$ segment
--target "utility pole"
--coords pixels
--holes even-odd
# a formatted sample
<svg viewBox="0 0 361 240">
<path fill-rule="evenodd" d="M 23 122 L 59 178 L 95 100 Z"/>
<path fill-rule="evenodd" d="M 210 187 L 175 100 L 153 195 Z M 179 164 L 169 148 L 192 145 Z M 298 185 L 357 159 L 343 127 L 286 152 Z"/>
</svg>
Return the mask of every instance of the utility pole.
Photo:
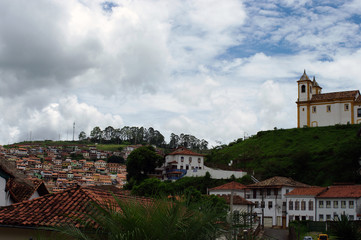
<svg viewBox="0 0 361 240">
<path fill-rule="evenodd" d="M 75 129 L 75 122 L 73 122 L 73 141 L 74 143 L 74 139 Z"/>
</svg>

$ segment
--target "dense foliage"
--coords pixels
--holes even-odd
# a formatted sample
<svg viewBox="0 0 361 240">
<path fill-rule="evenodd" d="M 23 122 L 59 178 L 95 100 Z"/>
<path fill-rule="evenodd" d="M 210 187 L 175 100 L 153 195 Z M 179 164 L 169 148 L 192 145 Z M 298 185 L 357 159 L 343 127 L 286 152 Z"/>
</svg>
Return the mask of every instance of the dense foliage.
<svg viewBox="0 0 361 240">
<path fill-rule="evenodd" d="M 170 196 L 174 196 L 183 195 L 185 192 L 190 191 L 194 192 L 195 189 L 200 194 L 207 194 L 208 189 L 224 184 L 231 181 L 237 181 L 243 184 L 248 184 L 252 183 L 248 175 L 247 175 L 240 179 L 230 178 L 232 179 L 212 179 L 208 173 L 205 177 L 185 177 L 178 180 L 174 182 L 168 181 L 161 181 L 157 179 L 153 178 L 147 179 L 133 186 L 132 193 L 136 195 L 142 196 L 155 197 Z"/>
<path fill-rule="evenodd" d="M 315 185 L 329 185 L 335 182 L 361 182 L 358 172 L 359 166 L 358 161 L 361 154 L 361 138 L 356 136 L 361 125 L 337 125 L 328 127 L 284 129 L 260 132 L 246 140 L 240 139 L 227 145 L 223 145 L 212 149 L 207 158 L 206 165 L 227 168 L 231 159 L 233 162 L 232 168 L 242 168 L 249 172 L 254 172 L 257 178 L 264 179 L 275 176 L 281 176 L 290 177 L 302 182 Z"/>
<path fill-rule="evenodd" d="M 127 180 L 131 182 L 130 180 L 137 182 L 141 181 L 148 178 L 148 174 L 154 172 L 154 168 L 161 166 L 163 163 L 163 157 L 157 154 L 152 146 L 143 146 L 132 151 L 129 155 L 127 159 L 126 165 L 127 169 Z"/>
<path fill-rule="evenodd" d="M 101 205 L 94 202 L 92 208 L 95 210 L 87 216 L 85 220 L 79 220 L 79 225 L 85 227 L 79 228 L 72 225 L 52 228 L 58 234 L 54 234 L 52 239 L 62 239 L 66 238 L 88 240 L 92 239 L 143 240 L 175 240 L 192 239 L 197 240 L 216 239 L 224 231 L 220 231 L 225 227 L 225 221 L 226 211 L 217 211 L 210 202 L 210 204 L 201 203 L 202 205 L 194 201 L 181 201 L 157 200 L 149 204 L 143 204 L 132 201 L 122 201 L 116 198 L 116 204 Z"/>
<path fill-rule="evenodd" d="M 80 132 L 79 137 L 79 141 L 84 141 L 88 139 L 92 142 L 96 143 L 119 144 L 133 144 L 154 145 L 158 147 L 162 147 L 174 149 L 180 146 L 184 146 L 193 149 L 200 150 L 204 150 L 208 149 L 208 142 L 202 138 L 201 140 L 192 135 L 188 134 L 183 134 L 177 135 L 173 133 L 171 134 L 169 143 L 167 144 L 163 135 L 159 131 L 152 128 L 137 127 L 133 127 L 125 126 L 121 129 L 110 126 L 106 127 L 103 131 L 100 127 L 97 126 L 90 132 L 89 139 L 84 131 Z"/>
</svg>

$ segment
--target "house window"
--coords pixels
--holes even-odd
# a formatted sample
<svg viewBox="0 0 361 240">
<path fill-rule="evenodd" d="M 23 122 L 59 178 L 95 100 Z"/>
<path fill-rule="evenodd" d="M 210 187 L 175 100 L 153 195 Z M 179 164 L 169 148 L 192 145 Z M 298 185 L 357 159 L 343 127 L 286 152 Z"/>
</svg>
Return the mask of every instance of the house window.
<svg viewBox="0 0 361 240">
<path fill-rule="evenodd" d="M 299 201 L 296 201 L 295 204 L 295 210 L 299 210 Z"/>
<path fill-rule="evenodd" d="M 349 201 L 349 206 L 350 210 L 352 208 L 354 208 L 354 201 Z"/>
<path fill-rule="evenodd" d="M 308 220 L 313 221 L 313 216 L 309 216 Z"/>
<path fill-rule="evenodd" d="M 302 211 L 306 210 L 306 203 L 307 202 L 303 201 L 301 203 L 301 210 L 304 210 Z"/>
<path fill-rule="evenodd" d="M 257 201 L 255 201 L 255 208 L 259 208 L 259 202 Z"/>
<path fill-rule="evenodd" d="M 255 189 L 253 189 L 253 198 L 256 199 L 257 197 L 257 190 Z"/>
<path fill-rule="evenodd" d="M 312 86 L 310 86 L 310 93 L 312 93 Z"/>
<path fill-rule="evenodd" d="M 349 111 L 349 104 L 344 104 L 344 111 Z"/>
<path fill-rule="evenodd" d="M 290 222 L 293 221 L 294 217 L 295 216 L 291 215 L 290 214 L 289 219 Z"/>
<path fill-rule="evenodd" d="M 301 91 L 303 94 L 306 90 L 306 87 L 307 86 L 303 85 L 301 87 Z"/>
<path fill-rule="evenodd" d="M 320 214 L 319 217 L 319 221 L 324 221 L 324 217 L 323 214 Z"/>
<path fill-rule="evenodd" d="M 319 201 L 319 208 L 323 208 L 324 206 L 324 202 L 323 201 Z"/>
<path fill-rule="evenodd" d="M 271 194 L 271 189 L 267 189 L 267 196 L 270 196 Z"/>
<path fill-rule="evenodd" d="M 331 208 L 331 201 L 326 201 L 326 208 Z"/>
<path fill-rule="evenodd" d="M 341 201 L 341 208 L 346 208 L 346 201 Z"/>
<path fill-rule="evenodd" d="M 331 112 L 331 105 L 327 105 L 326 107 L 326 111 L 329 112 Z"/>
<path fill-rule="evenodd" d="M 333 208 L 338 208 L 338 201 L 333 201 Z"/>
<path fill-rule="evenodd" d="M 268 208 L 272 208 L 272 201 L 269 201 L 268 204 Z"/>
<path fill-rule="evenodd" d="M 313 201 L 310 200 L 308 204 L 309 206 L 308 205 L 308 210 L 312 211 L 313 209 Z"/>
<path fill-rule="evenodd" d="M 312 106 L 312 113 L 316 113 L 316 106 Z"/>
<path fill-rule="evenodd" d="M 350 215 L 348 216 L 350 221 L 351 219 L 353 222 L 354 218 L 354 215 Z"/>
<path fill-rule="evenodd" d="M 329 214 L 326 215 L 326 220 L 329 221 L 331 220 L 331 215 Z"/>
<path fill-rule="evenodd" d="M 358 108 L 357 111 L 357 117 L 361 117 L 361 108 Z"/>
<path fill-rule="evenodd" d="M 189 157 L 189 163 L 193 162 L 192 161 L 192 157 Z"/>
<path fill-rule="evenodd" d="M 198 158 L 198 163 L 201 163 L 201 158 Z"/>
<path fill-rule="evenodd" d="M 184 157 L 182 155 L 181 160 L 181 162 L 184 162 Z"/>
<path fill-rule="evenodd" d="M 304 108 L 302 108 L 302 111 L 304 111 Z"/>
<path fill-rule="evenodd" d="M 293 210 L 293 201 L 290 201 L 289 204 L 289 210 Z"/>
</svg>

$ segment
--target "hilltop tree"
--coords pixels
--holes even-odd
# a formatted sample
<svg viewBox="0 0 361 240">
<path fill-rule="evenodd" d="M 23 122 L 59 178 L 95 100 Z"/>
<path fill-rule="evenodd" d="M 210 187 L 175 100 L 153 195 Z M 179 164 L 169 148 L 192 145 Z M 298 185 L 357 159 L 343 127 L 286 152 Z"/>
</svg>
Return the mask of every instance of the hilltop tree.
<svg viewBox="0 0 361 240">
<path fill-rule="evenodd" d="M 83 131 L 81 131 L 78 137 L 80 141 L 86 140 L 87 137 L 85 132 Z"/>
<path fill-rule="evenodd" d="M 137 149 L 136 149 L 129 154 L 126 165 L 127 167 L 127 180 L 133 179 L 136 181 L 140 181 L 146 179 L 148 174 L 154 171 L 155 168 L 163 163 L 163 158 L 155 152 L 155 149 L 151 146 L 144 146 Z"/>
</svg>

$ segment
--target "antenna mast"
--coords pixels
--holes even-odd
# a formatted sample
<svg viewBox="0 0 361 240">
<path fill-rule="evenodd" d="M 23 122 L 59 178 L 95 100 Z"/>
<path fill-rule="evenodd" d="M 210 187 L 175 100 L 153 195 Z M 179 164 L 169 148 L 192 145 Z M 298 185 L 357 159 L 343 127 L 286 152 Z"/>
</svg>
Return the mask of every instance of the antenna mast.
<svg viewBox="0 0 361 240">
<path fill-rule="evenodd" d="M 73 122 L 73 141 L 74 141 L 75 127 L 75 122 Z"/>
</svg>

